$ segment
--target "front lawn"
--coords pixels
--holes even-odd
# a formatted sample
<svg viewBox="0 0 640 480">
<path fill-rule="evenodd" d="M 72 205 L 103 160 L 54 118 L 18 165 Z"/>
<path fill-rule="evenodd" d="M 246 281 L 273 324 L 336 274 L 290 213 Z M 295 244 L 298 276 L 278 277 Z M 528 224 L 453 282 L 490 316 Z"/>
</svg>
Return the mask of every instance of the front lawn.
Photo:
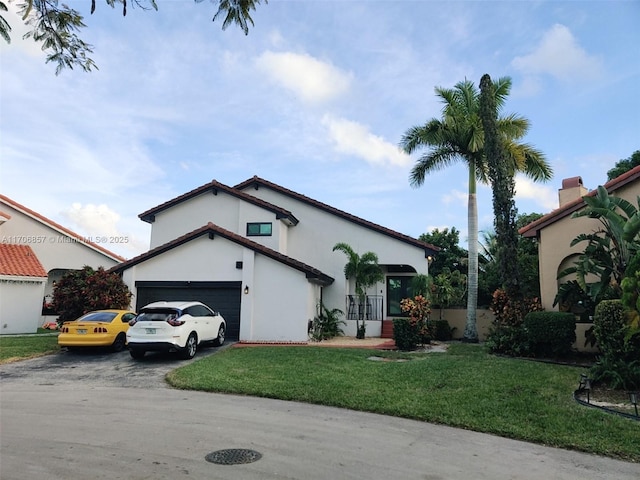
<svg viewBox="0 0 640 480">
<path fill-rule="evenodd" d="M 231 348 L 171 372 L 167 377 L 170 384 L 178 388 L 258 396 L 320 404 L 409 418 L 474 430 L 551 446 L 572 449 L 634 461 L 640 461 L 640 423 L 580 406 L 572 399 L 572 392 L 577 388 L 579 377 L 587 369 L 496 357 L 488 354 L 478 345 L 451 344 L 447 353 L 416 353 L 380 352 L 371 350 L 310 347 L 273 347 Z M 374 355 L 388 357 L 384 360 L 368 358 Z"/>
<path fill-rule="evenodd" d="M 0 336 L 0 364 L 7 363 L 18 360 L 40 356 L 58 351 L 60 348 L 57 343 L 57 335 L 53 334 L 48 330 L 46 334 L 27 336 L 18 336 L 6 335 Z"/>
</svg>

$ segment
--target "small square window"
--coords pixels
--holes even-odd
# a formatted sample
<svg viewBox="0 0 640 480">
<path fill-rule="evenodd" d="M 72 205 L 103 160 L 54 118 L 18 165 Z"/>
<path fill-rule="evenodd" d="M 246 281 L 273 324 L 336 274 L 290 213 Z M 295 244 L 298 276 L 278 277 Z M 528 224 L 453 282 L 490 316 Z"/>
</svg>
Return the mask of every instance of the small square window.
<svg viewBox="0 0 640 480">
<path fill-rule="evenodd" d="M 247 236 L 272 236 L 272 223 L 247 223 Z"/>
</svg>

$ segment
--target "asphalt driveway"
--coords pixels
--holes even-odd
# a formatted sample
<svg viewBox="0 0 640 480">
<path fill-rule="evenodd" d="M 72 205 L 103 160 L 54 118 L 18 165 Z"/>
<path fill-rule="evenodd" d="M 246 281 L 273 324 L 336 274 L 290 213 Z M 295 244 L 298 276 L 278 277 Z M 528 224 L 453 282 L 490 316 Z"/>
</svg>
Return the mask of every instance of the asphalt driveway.
<svg viewBox="0 0 640 480">
<path fill-rule="evenodd" d="M 172 479 L 471 479 L 596 479 L 637 480 L 640 476 L 639 465 L 410 420 L 320 406 L 266 399 L 175 390 L 165 385 L 163 378 L 168 371 L 186 362 L 169 355 L 151 355 L 143 362 L 134 362 L 126 352 L 114 354 L 99 352 L 84 354 L 62 352 L 51 356 L 0 366 L 0 476 L 3 480 Z M 208 454 L 227 449 L 259 452 L 263 457 L 253 463 L 226 465 L 211 463 L 205 459 Z M 195 359 L 217 352 L 213 347 L 199 352 Z"/>
</svg>

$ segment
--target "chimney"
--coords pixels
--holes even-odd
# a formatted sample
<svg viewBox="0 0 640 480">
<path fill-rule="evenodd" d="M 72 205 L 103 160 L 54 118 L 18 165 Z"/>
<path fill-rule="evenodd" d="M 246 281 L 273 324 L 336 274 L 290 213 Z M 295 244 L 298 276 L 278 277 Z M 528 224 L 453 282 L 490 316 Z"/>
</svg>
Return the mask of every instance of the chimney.
<svg viewBox="0 0 640 480">
<path fill-rule="evenodd" d="M 581 198 L 588 193 L 588 189 L 584 187 L 581 177 L 578 176 L 565 179 L 562 182 L 562 188 L 558 190 L 559 198 L 559 206 L 561 207 L 576 200 Z"/>
</svg>

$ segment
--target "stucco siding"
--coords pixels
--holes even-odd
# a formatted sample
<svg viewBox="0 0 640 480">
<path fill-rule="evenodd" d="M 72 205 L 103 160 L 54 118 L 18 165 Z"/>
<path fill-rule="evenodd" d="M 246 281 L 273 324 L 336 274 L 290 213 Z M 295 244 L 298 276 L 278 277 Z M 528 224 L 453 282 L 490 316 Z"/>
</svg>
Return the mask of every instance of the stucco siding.
<svg viewBox="0 0 640 480">
<path fill-rule="evenodd" d="M 109 268 L 118 264 L 118 260 L 112 258 L 57 230 L 46 225 L 3 203 L 2 209 L 11 215 L 11 219 L 0 226 L 0 237 L 18 241 L 8 243 L 21 243 L 28 244 L 32 249 L 45 269 L 49 272 L 53 269 L 80 269 L 87 264 L 95 268 L 101 266 Z M 109 248 L 109 244 L 104 244 L 104 248 Z"/>
<path fill-rule="evenodd" d="M 249 295 L 253 295 L 254 313 L 251 324 L 251 340 L 259 341 L 263 340 L 280 341 L 304 341 L 308 339 L 307 328 L 308 320 L 313 319 L 313 313 L 308 310 L 313 301 L 314 290 L 303 273 L 288 267 L 267 257 L 256 255 L 254 278 L 255 287 L 251 291 Z"/>
<path fill-rule="evenodd" d="M 582 242 L 572 247 L 570 245 L 573 239 L 582 233 L 591 233 L 601 228 L 601 224 L 598 220 L 585 217 L 572 218 L 571 214 L 541 229 L 539 233 L 539 256 L 541 299 L 543 307 L 548 310 L 557 310 L 558 306 L 552 306 L 558 289 L 558 281 L 557 276 L 560 267 L 567 258 L 584 252 L 587 242 Z M 640 193 L 640 182 L 632 182 L 614 191 L 612 195 L 624 198 L 637 208 L 638 204 L 637 198 Z"/>
<path fill-rule="evenodd" d="M 242 270 L 236 268 L 236 261 L 242 261 L 242 247 L 232 243 L 221 237 L 216 237 L 212 240 L 206 236 L 202 236 L 187 243 L 176 247 L 159 256 L 150 259 L 134 267 L 135 279 L 127 272 L 123 277 L 125 282 L 138 281 L 242 281 Z"/>
<path fill-rule="evenodd" d="M 0 334 L 35 333 L 40 325 L 42 304 L 46 279 L 40 279 L 0 276 Z"/>
</svg>

